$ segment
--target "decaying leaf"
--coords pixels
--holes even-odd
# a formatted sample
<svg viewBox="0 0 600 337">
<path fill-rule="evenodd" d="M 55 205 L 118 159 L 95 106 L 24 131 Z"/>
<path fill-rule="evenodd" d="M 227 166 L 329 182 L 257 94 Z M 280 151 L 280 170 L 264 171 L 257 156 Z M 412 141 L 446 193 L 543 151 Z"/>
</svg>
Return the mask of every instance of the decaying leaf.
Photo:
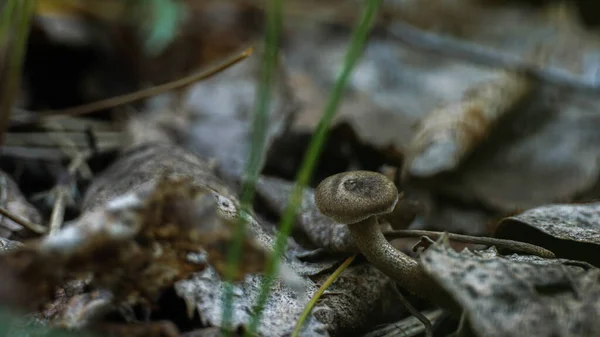
<svg viewBox="0 0 600 337">
<path fill-rule="evenodd" d="M 14 215 L 24 219 L 31 223 L 37 224 L 41 224 L 41 216 L 35 207 L 28 202 L 21 192 L 15 181 L 6 173 L 0 171 L 0 206 Z M 0 237 L 16 239 L 22 239 L 34 236 L 37 234 L 4 216 L 0 216 Z"/>
<path fill-rule="evenodd" d="M 356 266 L 352 266 L 345 270 L 325 292 L 313 310 L 314 316 L 321 322 L 327 324 L 327 329 L 331 336 L 345 336 L 363 333 L 377 325 L 395 321 L 407 314 L 395 295 L 393 288 L 395 284 L 391 279 L 370 264 L 365 263 Z M 317 283 L 325 280 L 329 275 L 322 275 L 316 278 Z"/>
<path fill-rule="evenodd" d="M 600 202 L 583 204 L 556 204 L 543 206 L 528 210 L 518 215 L 506 218 L 499 223 L 495 233 L 495 237 L 524 241 L 543 246 L 551 250 L 559 257 L 586 261 L 600 267 Z"/>
<path fill-rule="evenodd" d="M 52 325 L 59 327 L 76 330 L 96 325 L 99 320 L 111 310 L 113 309 L 113 295 L 108 291 L 97 290 L 91 292 L 75 294 L 65 294 L 64 297 L 67 300 L 64 306 L 59 307 L 57 311 L 58 315 L 52 319 Z"/>
<path fill-rule="evenodd" d="M 600 271 L 586 263 L 562 259 L 545 259 L 533 256 L 500 256 L 494 248 L 483 251 L 472 252 L 467 249 L 459 253 L 451 249 L 442 239 L 422 254 L 421 263 L 426 272 L 461 305 L 470 326 L 477 336 L 488 337 L 521 335 L 534 337 L 541 336 L 593 336 L 600 328 L 599 318 L 600 313 Z"/>
<path fill-rule="evenodd" d="M 175 145 L 167 144 L 145 144 L 131 148 L 122 154 L 120 158 L 98 176 L 86 192 L 82 205 L 82 211 L 88 212 L 106 204 L 109 200 L 126 193 L 135 191 L 149 185 L 153 184 L 159 179 L 184 178 L 189 179 L 194 186 L 211 190 L 225 197 L 232 197 L 231 193 L 216 177 L 213 172 L 212 167 L 208 162 L 202 160 L 194 154 Z"/>
<path fill-rule="evenodd" d="M 0 236 L 0 253 L 11 251 L 16 249 L 22 246 L 21 242 L 16 241 L 8 240 L 10 239 L 2 238 Z"/>
<path fill-rule="evenodd" d="M 98 303 L 97 299 L 102 297 L 111 298 L 107 306 L 112 306 L 112 296 L 109 292 L 105 291 L 93 293 L 86 293 L 86 287 L 89 283 L 89 279 L 79 280 L 79 279 L 68 281 L 57 290 L 52 301 L 44 305 L 44 310 L 35 315 L 37 321 L 47 324 L 51 323 L 56 326 L 70 328 L 83 327 L 91 322 L 87 319 L 96 313 L 99 306 L 89 305 L 87 303 Z M 103 313 L 106 306 L 99 310 Z"/>
<path fill-rule="evenodd" d="M 225 246 L 230 235 L 220 234 L 231 230 L 218 198 L 211 190 L 194 185 L 190 179 L 181 178 L 154 179 L 152 184 L 107 201 L 104 207 L 95 208 L 85 213 L 74 223 L 56 234 L 26 245 L 24 249 L 5 254 L 3 262 L 12 263 L 10 271 L 15 273 L 17 279 L 23 278 L 46 291 L 46 297 L 49 291 L 69 277 L 92 273 L 90 285 L 95 288 L 108 289 L 114 297 L 114 303 L 137 304 L 151 304 L 156 300 L 160 292 L 174 283 L 206 267 L 206 261 L 190 258 L 190 254 L 208 251 L 210 263 L 220 266 L 224 257 L 220 247 Z M 261 272 L 264 266 L 265 251 L 254 243 L 246 243 L 246 253 L 242 258 L 240 278 L 247 272 Z M 15 265 L 23 255 L 27 258 L 26 263 Z"/>
<path fill-rule="evenodd" d="M 133 121 L 137 126 L 130 126 L 131 136 L 135 143 L 140 143 L 140 139 L 148 139 L 146 126 L 161 139 L 166 139 L 198 154 L 203 158 L 214 160 L 218 174 L 231 186 L 239 187 L 251 144 L 252 125 L 260 67 L 263 53 L 259 45 L 250 57 L 216 75 L 190 87 L 180 104 L 181 110 L 176 112 L 171 109 L 173 96 L 167 94 L 156 97 L 149 101 L 144 112 L 135 117 Z M 290 91 L 283 61 L 279 61 L 276 67 L 276 74 L 271 101 L 269 105 L 269 115 L 266 127 L 266 150 L 278 137 L 284 133 L 295 110 L 294 97 Z"/>
<path fill-rule="evenodd" d="M 300 296 L 289 288 L 281 281 L 276 280 L 272 287 L 272 291 L 266 305 L 258 332 L 260 336 L 279 337 L 289 336 L 293 330 L 296 322 L 305 305 L 317 288 L 310 280 L 304 279 L 304 285 L 307 291 Z M 203 271 L 195 274 L 192 278 L 175 283 L 175 289 L 178 295 L 185 300 L 190 317 L 197 309 L 201 320 L 206 326 L 220 326 L 222 317 L 223 307 L 222 303 L 225 285 L 212 268 L 208 268 Z M 234 295 L 232 324 L 234 329 L 246 326 L 254 312 L 255 305 L 260 291 L 260 286 L 263 281 L 263 276 L 250 274 L 242 282 L 233 286 Z M 327 327 L 311 314 L 306 321 L 305 336 L 327 336 Z"/>
<path fill-rule="evenodd" d="M 418 177 L 426 177 L 455 169 L 460 163 L 490 132 L 496 122 L 505 115 L 532 90 L 533 86 L 530 80 L 518 74 L 508 73 L 503 73 L 497 78 L 477 85 L 466 92 L 464 97 L 460 102 L 434 110 L 425 118 L 421 121 L 410 146 L 405 171 L 408 175 Z"/>
</svg>

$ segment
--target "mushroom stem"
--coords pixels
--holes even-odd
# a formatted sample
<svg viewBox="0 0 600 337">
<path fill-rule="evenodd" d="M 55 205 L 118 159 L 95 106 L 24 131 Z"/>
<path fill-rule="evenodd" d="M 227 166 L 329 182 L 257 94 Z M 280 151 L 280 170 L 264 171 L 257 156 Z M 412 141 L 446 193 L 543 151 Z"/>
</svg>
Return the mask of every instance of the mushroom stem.
<svg viewBox="0 0 600 337">
<path fill-rule="evenodd" d="M 378 226 L 377 220 L 375 216 L 371 216 L 363 221 L 348 225 L 352 236 L 358 248 L 368 261 L 376 267 L 399 283 L 401 287 L 418 296 L 427 299 L 436 304 L 446 307 L 450 306 L 449 297 L 434 281 L 430 279 L 420 266 L 418 262 L 400 251 L 394 247 L 388 242 Z"/>
</svg>

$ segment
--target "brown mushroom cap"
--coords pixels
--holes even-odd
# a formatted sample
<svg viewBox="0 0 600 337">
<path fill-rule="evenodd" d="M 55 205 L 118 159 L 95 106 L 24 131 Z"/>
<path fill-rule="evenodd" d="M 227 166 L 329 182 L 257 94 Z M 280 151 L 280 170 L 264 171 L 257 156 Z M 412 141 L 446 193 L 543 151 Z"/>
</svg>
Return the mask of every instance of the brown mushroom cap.
<svg viewBox="0 0 600 337">
<path fill-rule="evenodd" d="M 317 207 L 322 214 L 329 217 L 339 223 L 350 224 L 362 221 L 372 216 L 388 213 L 393 210 L 398 200 L 398 191 L 393 182 L 384 175 L 376 172 L 368 171 L 353 171 L 336 174 L 325 179 L 317 186 L 315 192 L 315 202 Z"/>
</svg>

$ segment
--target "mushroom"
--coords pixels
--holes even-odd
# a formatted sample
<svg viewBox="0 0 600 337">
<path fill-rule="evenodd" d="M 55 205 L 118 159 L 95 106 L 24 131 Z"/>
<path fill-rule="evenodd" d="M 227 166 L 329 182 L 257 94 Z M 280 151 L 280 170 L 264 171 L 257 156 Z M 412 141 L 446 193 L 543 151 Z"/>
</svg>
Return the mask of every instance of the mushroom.
<svg viewBox="0 0 600 337">
<path fill-rule="evenodd" d="M 417 261 L 399 251 L 388 242 L 382 233 L 378 225 L 377 216 L 392 212 L 398 200 L 398 191 L 394 183 L 384 175 L 376 172 L 366 171 L 353 171 L 336 174 L 325 179 L 315 189 L 315 203 L 320 212 L 324 215 L 339 223 L 347 224 L 353 238 L 358 248 L 370 263 L 395 280 L 403 287 L 415 295 L 431 300 L 435 303 L 446 302 L 447 297 L 436 283 L 428 277 Z"/>
</svg>

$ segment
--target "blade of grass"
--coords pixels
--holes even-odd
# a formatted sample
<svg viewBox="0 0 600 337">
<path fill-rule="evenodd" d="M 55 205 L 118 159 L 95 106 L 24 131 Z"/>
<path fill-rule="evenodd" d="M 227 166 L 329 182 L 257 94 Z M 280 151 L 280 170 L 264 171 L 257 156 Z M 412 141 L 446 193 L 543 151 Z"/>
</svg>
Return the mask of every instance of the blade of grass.
<svg viewBox="0 0 600 337">
<path fill-rule="evenodd" d="M 6 31 L 10 28 L 11 22 L 12 17 L 18 2 L 17 0 L 12 0 L 14 1 L 9 1 L 3 5 L 1 9 L 0 24 L 0 46 L 4 46 L 4 44 L 9 40 L 9 36 Z"/>
<path fill-rule="evenodd" d="M 0 145 L 3 143 L 5 131 L 6 131 L 14 103 L 20 87 L 21 72 L 25 51 L 27 38 L 28 39 L 31 18 L 35 7 L 35 0 L 11 0 L 20 4 L 15 7 L 16 12 L 13 12 L 15 26 L 14 39 L 9 39 L 8 36 L 1 36 L 1 40 L 7 42 L 6 45 L 1 45 L 0 48 L 7 48 L 8 54 L 4 65 L 0 66 L 2 70 L 0 85 Z M 4 33 L 9 35 L 13 27 L 9 27 Z M 7 6 L 11 6 L 10 2 Z"/>
<path fill-rule="evenodd" d="M 315 293 L 307 304 L 304 310 L 297 321 L 295 329 L 290 337 L 299 337 L 303 324 L 317 302 L 325 291 L 339 276 L 355 259 L 356 255 L 353 255 L 349 257 L 332 273 Z"/>
<path fill-rule="evenodd" d="M 268 259 L 263 282 L 254 313 L 245 336 L 255 335 L 258 329 L 264 308 L 271 290 L 274 275 L 277 273 L 279 260 L 285 248 L 287 238 L 290 234 L 297 211 L 300 204 L 304 187 L 309 183 L 316 163 L 321 153 L 321 147 L 327 136 L 329 127 L 334 117 L 351 74 L 360 57 L 378 9 L 382 0 L 368 0 L 366 7 L 353 34 L 353 38 L 346 54 L 342 70 L 339 75 L 332 91 L 329 95 L 326 107 L 311 141 L 297 178 L 292 194 L 281 220 L 273 252 Z"/>
<path fill-rule="evenodd" d="M 279 49 L 278 45 L 281 28 L 282 0 L 269 0 L 267 4 L 266 17 L 267 22 L 263 61 L 261 67 L 261 74 L 254 115 L 252 130 L 251 150 L 246 164 L 240 203 L 240 215 L 250 213 L 256 182 L 258 178 L 261 160 L 263 156 L 266 138 L 266 129 L 271 98 L 271 93 Z M 221 335 L 230 335 L 231 331 L 230 327 L 233 313 L 233 289 L 232 280 L 238 268 L 245 235 L 245 228 L 246 224 L 245 217 L 240 216 L 237 222 L 232 242 L 228 250 L 227 265 L 223 303 L 223 309 L 221 327 Z"/>
</svg>

